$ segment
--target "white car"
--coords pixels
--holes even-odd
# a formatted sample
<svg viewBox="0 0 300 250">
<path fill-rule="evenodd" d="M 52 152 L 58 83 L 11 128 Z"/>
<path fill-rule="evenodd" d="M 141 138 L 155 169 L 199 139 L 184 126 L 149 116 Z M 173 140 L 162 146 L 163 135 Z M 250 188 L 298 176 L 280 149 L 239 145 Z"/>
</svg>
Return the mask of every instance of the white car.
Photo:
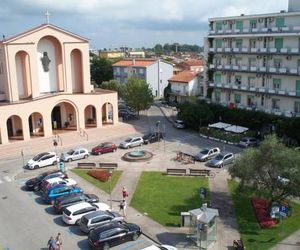
<svg viewBox="0 0 300 250">
<path fill-rule="evenodd" d="M 75 148 L 77 149 L 72 149 L 67 152 L 68 153 L 63 153 L 61 156 L 61 160 L 65 162 L 68 162 L 76 160 L 83 159 L 87 158 L 89 155 L 89 151 L 87 149 L 83 148 Z"/>
<path fill-rule="evenodd" d="M 144 250 L 176 250 L 178 249 L 174 247 L 169 245 L 161 245 L 157 246 L 155 245 L 151 245 L 151 246 L 141 249 Z"/>
<path fill-rule="evenodd" d="M 141 137 L 130 137 L 125 140 L 125 141 L 120 143 L 119 147 L 122 148 L 128 149 L 129 148 L 138 146 L 142 146 L 144 142 L 143 138 Z"/>
<path fill-rule="evenodd" d="M 89 213 L 99 210 L 105 211 L 110 210 L 110 206 L 105 203 L 95 203 L 91 204 L 86 202 L 82 202 L 74 205 L 72 205 L 64 209 L 63 208 L 63 213 L 62 218 L 65 223 L 69 225 L 79 225 L 79 224 L 81 217 Z"/>
<path fill-rule="evenodd" d="M 56 165 L 59 159 L 56 154 L 55 152 L 45 152 L 37 155 L 30 160 L 28 162 L 25 167 L 32 170 L 35 169 L 43 167 L 52 165 Z"/>
<path fill-rule="evenodd" d="M 206 161 L 211 159 L 220 153 L 220 149 L 217 147 L 213 148 L 208 148 L 202 149 L 199 153 L 195 155 L 195 159 L 199 161 Z"/>
<path fill-rule="evenodd" d="M 53 188 L 53 186 L 61 184 L 69 186 L 73 186 L 77 185 L 77 182 L 75 180 L 67 178 L 63 178 L 57 177 L 55 178 L 53 178 L 49 179 L 42 183 L 42 191 L 44 191 L 52 186 Z"/>
<path fill-rule="evenodd" d="M 173 126 L 178 129 L 184 129 L 185 127 L 184 121 L 180 120 L 175 120 Z"/>
</svg>

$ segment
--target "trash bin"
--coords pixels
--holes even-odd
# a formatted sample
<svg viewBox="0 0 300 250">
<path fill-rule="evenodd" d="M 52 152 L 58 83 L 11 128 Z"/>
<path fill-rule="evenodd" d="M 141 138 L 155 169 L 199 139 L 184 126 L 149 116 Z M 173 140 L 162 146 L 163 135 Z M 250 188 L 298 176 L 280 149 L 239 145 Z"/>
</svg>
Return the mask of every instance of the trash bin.
<svg viewBox="0 0 300 250">
<path fill-rule="evenodd" d="M 206 195 L 207 191 L 205 187 L 200 187 L 199 190 L 199 194 L 200 198 L 204 199 L 205 197 L 206 199 Z"/>
</svg>

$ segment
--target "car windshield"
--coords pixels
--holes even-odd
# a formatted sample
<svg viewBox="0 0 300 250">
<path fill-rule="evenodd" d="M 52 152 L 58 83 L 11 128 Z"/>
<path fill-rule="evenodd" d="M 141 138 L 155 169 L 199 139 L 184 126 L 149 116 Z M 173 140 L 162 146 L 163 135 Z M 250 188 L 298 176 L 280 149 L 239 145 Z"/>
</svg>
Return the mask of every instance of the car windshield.
<svg viewBox="0 0 300 250">
<path fill-rule="evenodd" d="M 183 125 L 185 123 L 182 121 L 177 121 L 179 120 L 175 121 L 179 124 Z"/>
<path fill-rule="evenodd" d="M 132 139 L 133 138 L 128 138 L 124 141 L 126 142 L 130 142 Z"/>
<path fill-rule="evenodd" d="M 32 159 L 35 161 L 37 161 L 42 157 L 48 154 L 46 153 L 42 153 L 37 155 Z"/>
<path fill-rule="evenodd" d="M 200 154 L 208 154 L 209 150 L 207 149 L 202 149 L 204 150 L 200 151 Z"/>
<path fill-rule="evenodd" d="M 74 150 L 70 150 L 66 153 L 69 155 L 73 155 L 75 151 Z"/>
<path fill-rule="evenodd" d="M 222 160 L 224 157 L 224 155 L 220 154 L 216 156 L 215 159 L 218 160 Z"/>
<path fill-rule="evenodd" d="M 103 143 L 102 143 L 97 146 L 101 148 L 105 146 L 105 144 Z"/>
<path fill-rule="evenodd" d="M 243 142 L 247 142 L 249 140 L 245 138 L 240 140 Z"/>
</svg>

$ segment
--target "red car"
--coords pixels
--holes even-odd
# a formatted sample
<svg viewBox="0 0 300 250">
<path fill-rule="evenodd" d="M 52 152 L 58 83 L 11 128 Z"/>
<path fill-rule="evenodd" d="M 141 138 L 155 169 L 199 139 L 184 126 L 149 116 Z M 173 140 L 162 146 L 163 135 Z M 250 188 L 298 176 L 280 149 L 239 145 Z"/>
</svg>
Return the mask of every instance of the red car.
<svg viewBox="0 0 300 250">
<path fill-rule="evenodd" d="M 106 143 L 102 143 L 92 149 L 92 154 L 100 155 L 101 154 L 111 152 L 115 152 L 117 150 L 117 146 L 113 143 L 109 142 L 104 142 Z"/>
</svg>

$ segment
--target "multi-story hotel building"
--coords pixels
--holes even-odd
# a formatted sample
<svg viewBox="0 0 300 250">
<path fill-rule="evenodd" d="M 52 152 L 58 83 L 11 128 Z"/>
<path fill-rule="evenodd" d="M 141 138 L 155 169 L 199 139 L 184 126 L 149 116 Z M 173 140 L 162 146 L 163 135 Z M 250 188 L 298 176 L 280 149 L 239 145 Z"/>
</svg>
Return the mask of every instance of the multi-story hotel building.
<svg viewBox="0 0 300 250">
<path fill-rule="evenodd" d="M 5 144 L 18 140 L 27 140 L 39 136 L 51 136 L 60 130 L 79 130 L 92 127 L 99 127 L 105 124 L 116 124 L 118 120 L 117 93 L 112 91 L 95 90 L 90 81 L 89 44 L 87 39 L 75 34 L 50 24 L 44 24 L 13 37 L 3 39 L 0 43 L 0 144 Z"/>
<path fill-rule="evenodd" d="M 209 19 L 209 34 L 205 41 L 205 50 L 208 68 L 207 77 L 208 87 L 213 89 L 211 101 L 232 107 L 258 110 L 279 115 L 283 115 L 288 117 L 300 115 L 300 1 L 295 0 L 290 2 L 288 11 L 280 11 L 280 13 L 276 13 L 253 15 L 244 15 L 229 17 L 221 17 Z"/>
</svg>

